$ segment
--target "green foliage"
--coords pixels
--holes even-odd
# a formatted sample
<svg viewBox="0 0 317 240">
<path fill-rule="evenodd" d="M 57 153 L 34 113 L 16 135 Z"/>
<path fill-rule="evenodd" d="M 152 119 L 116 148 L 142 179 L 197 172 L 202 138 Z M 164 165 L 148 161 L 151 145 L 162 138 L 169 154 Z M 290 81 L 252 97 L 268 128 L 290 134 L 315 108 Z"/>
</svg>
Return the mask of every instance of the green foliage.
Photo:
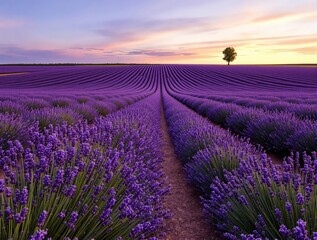
<svg viewBox="0 0 317 240">
<path fill-rule="evenodd" d="M 230 63 L 230 62 L 234 61 L 237 55 L 237 53 L 236 53 L 234 48 L 232 47 L 228 47 L 222 52 L 224 55 L 223 61 L 224 60 L 228 62 L 228 66 Z"/>
</svg>

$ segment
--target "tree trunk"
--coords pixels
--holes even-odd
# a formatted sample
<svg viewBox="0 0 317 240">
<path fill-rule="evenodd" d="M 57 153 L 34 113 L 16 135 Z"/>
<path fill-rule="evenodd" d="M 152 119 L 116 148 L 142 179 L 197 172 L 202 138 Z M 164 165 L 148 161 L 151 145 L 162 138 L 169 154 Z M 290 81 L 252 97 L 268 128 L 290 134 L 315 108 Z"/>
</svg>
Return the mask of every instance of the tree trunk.
<svg viewBox="0 0 317 240">
<path fill-rule="evenodd" d="M 228 60 L 228 65 L 230 65 L 230 62 Z"/>
</svg>

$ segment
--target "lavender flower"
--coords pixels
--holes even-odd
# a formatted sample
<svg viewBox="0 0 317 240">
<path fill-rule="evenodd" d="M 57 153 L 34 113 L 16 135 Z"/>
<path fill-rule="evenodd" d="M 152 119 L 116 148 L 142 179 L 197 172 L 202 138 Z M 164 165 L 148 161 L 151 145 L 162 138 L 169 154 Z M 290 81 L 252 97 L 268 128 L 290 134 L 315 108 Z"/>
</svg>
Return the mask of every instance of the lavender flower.
<svg viewBox="0 0 317 240">
<path fill-rule="evenodd" d="M 35 234 L 31 236 L 30 240 L 44 240 L 46 236 L 48 231 L 47 232 L 47 228 L 46 230 L 38 230 Z"/>
<path fill-rule="evenodd" d="M 65 212 L 61 211 L 60 213 L 59 211 L 58 218 L 62 219 L 65 218 L 66 215 Z"/>
<path fill-rule="evenodd" d="M 293 229 L 295 239 L 298 240 L 309 240 L 308 236 L 307 235 L 308 233 L 306 229 L 306 222 L 301 219 L 300 218 L 297 222 L 297 226 Z"/>
<path fill-rule="evenodd" d="M 46 187 L 51 185 L 51 182 L 50 175 L 45 175 L 43 179 L 43 185 Z"/>
<path fill-rule="evenodd" d="M 0 179 L 0 193 L 4 192 L 5 188 L 5 183 L 4 179 Z"/>
<path fill-rule="evenodd" d="M 42 228 L 44 226 L 47 216 L 47 211 L 43 210 L 43 211 L 39 217 L 38 220 L 37 226 L 40 228 Z"/>
<path fill-rule="evenodd" d="M 28 191 L 27 187 L 24 187 L 21 193 L 20 202 L 21 205 L 26 205 L 28 200 Z"/>
<path fill-rule="evenodd" d="M 238 198 L 241 204 L 242 203 L 244 205 L 248 205 L 248 201 L 246 199 L 244 195 L 242 195 Z"/>
<path fill-rule="evenodd" d="M 299 192 L 296 196 L 297 200 L 296 203 L 300 205 L 304 204 L 304 196 L 300 193 Z"/>
<path fill-rule="evenodd" d="M 292 212 L 292 206 L 290 202 L 286 202 L 285 205 L 285 207 L 289 214 L 293 213 Z"/>
<path fill-rule="evenodd" d="M 5 189 L 5 193 L 7 198 L 12 197 L 12 188 L 10 187 L 6 187 Z"/>
<path fill-rule="evenodd" d="M 78 215 L 79 215 L 77 211 L 75 211 L 71 213 L 71 216 L 68 222 L 67 221 L 67 226 L 73 230 L 75 229 L 75 224 L 77 221 Z"/>
<path fill-rule="evenodd" d="M 71 185 L 67 191 L 65 195 L 70 198 L 74 198 L 76 190 L 76 185 Z"/>
<path fill-rule="evenodd" d="M 280 222 L 282 218 L 282 214 L 279 208 L 275 208 L 274 212 L 275 212 L 276 219 Z"/>
</svg>

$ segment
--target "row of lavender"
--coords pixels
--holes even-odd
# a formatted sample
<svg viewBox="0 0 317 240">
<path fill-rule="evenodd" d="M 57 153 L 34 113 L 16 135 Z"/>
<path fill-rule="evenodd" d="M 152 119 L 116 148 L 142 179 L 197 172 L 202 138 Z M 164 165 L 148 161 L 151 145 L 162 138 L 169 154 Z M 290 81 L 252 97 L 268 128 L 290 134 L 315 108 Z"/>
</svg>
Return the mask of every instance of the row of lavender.
<svg viewBox="0 0 317 240">
<path fill-rule="evenodd" d="M 24 74 L 17 74 L 0 76 L 0 83 L 1 89 L 20 89 L 24 90 L 28 89 L 45 91 L 50 90 L 67 91 L 102 91 L 111 94 L 117 93 L 124 94 L 138 94 L 143 92 L 144 90 L 149 91 L 155 90 L 157 84 L 155 79 L 160 70 L 159 67 L 147 65 L 141 66 L 78 66 L 52 67 L 42 66 L 43 70 L 37 70 L 33 72 L 24 72 Z M 16 67 L 16 71 L 23 71 L 24 67 Z"/>
<path fill-rule="evenodd" d="M 256 94 L 260 94 L 266 96 L 279 95 L 282 91 L 288 94 L 282 96 L 300 98 L 304 95 L 308 97 L 313 95 L 316 100 L 316 92 L 317 84 L 316 80 L 317 72 L 317 68 L 289 67 L 276 67 L 254 66 L 231 66 L 233 67 L 202 65 L 169 65 L 163 67 L 169 87 L 180 93 L 208 95 L 215 92 L 220 93 L 236 95 L 241 93 Z"/>
<path fill-rule="evenodd" d="M 139 100 L 145 97 L 148 93 L 143 94 L 117 97 L 88 95 L 74 96 L 74 94 L 59 96 L 47 94 L 43 96 L 39 95 L 35 96 L 18 96 L 10 95 L 1 97 L 2 101 L 0 101 L 0 144 L 7 145 L 6 140 L 20 140 L 23 145 L 28 141 L 28 129 L 32 126 L 36 126 L 41 130 L 51 125 L 55 126 L 64 122 L 68 124 L 73 124 L 80 121 L 86 121 L 91 124 L 97 116 L 104 116 L 121 108 Z"/>
<path fill-rule="evenodd" d="M 161 169 L 161 161 L 159 123 L 159 96 L 156 95 L 134 104 L 122 110 L 104 117 L 97 118 L 94 124 L 88 125 L 82 122 L 71 125 L 64 123 L 55 127 L 51 126 L 43 132 L 38 132 L 35 128 L 30 130 L 28 146 L 24 148 L 19 141 L 9 142 L 9 150 L 0 150 L 0 168 L 4 178 L 0 178 L 0 239 L 43 239 L 49 237 L 56 239 L 154 239 L 162 234 L 163 220 L 169 216 L 169 212 L 164 209 L 162 204 L 168 191 Z"/>
<path fill-rule="evenodd" d="M 264 111 L 260 109 L 248 108 L 241 107 L 233 104 L 222 103 L 206 99 L 202 99 L 183 95 L 179 95 L 173 94 L 173 96 L 183 103 L 196 111 L 200 114 L 206 116 L 215 123 L 228 128 L 242 136 L 249 138 L 256 144 L 259 144 L 267 150 L 278 154 L 282 156 L 288 155 L 292 151 L 302 152 L 304 151 L 311 152 L 316 150 L 317 142 L 317 123 L 309 120 L 301 120 L 286 112 L 276 113 Z"/>
<path fill-rule="evenodd" d="M 225 103 L 229 103 L 245 107 L 255 108 L 262 109 L 265 111 L 269 111 L 286 112 L 291 113 L 300 118 L 303 119 L 317 120 L 317 104 L 303 104 L 296 103 L 298 104 L 289 103 L 281 101 L 274 101 L 260 100 L 254 99 L 247 97 L 227 97 L 211 96 L 207 96 L 197 95 L 191 94 L 195 97 L 205 98 Z M 313 99 L 309 101 L 315 101 Z M 315 98 L 316 102 L 317 103 L 317 101 Z"/>
<path fill-rule="evenodd" d="M 27 129 L 35 124 L 42 130 L 50 125 L 60 124 L 66 121 L 69 125 L 84 120 L 91 124 L 97 116 L 103 116 L 107 114 L 139 100 L 153 93 L 158 87 L 155 78 L 158 73 L 158 69 L 152 66 L 132 66 L 128 67 L 124 66 L 108 66 L 104 67 L 96 66 L 61 66 L 57 67 L 47 66 L 32 66 L 28 67 L 14 66 L 8 67 L 0 67 L 5 73 L 9 68 L 11 72 L 22 72 L 25 74 L 10 75 L 0 76 L 1 97 L 0 98 L 0 144 L 6 147 L 8 147 L 5 141 L 19 139 L 24 146 L 28 140 Z"/>
<path fill-rule="evenodd" d="M 299 95 L 285 92 L 272 93 L 268 92 L 248 92 L 232 93 L 232 92 L 225 94 L 216 92 L 212 94 L 202 95 L 197 93 L 196 97 L 207 97 L 214 100 L 218 101 L 227 102 L 232 102 L 240 105 L 247 105 L 243 101 L 254 102 L 250 105 L 256 107 L 261 107 L 265 106 L 270 103 L 289 104 L 305 104 L 312 105 L 317 104 L 317 98 L 316 94 L 303 94 Z"/>
<path fill-rule="evenodd" d="M 316 210 L 317 198 L 317 160 L 315 152 L 312 157 L 304 155 L 304 168 L 300 168 L 298 156 L 285 159 L 282 166 L 276 166 L 260 150 L 253 147 L 249 143 L 235 137 L 228 132 L 212 124 L 205 119 L 179 103 L 165 93 L 164 98 L 164 105 L 166 117 L 177 155 L 184 164 L 189 180 L 202 192 L 202 206 L 208 220 L 214 224 L 223 237 L 231 239 L 315 239 L 317 235 L 317 214 Z"/>
</svg>

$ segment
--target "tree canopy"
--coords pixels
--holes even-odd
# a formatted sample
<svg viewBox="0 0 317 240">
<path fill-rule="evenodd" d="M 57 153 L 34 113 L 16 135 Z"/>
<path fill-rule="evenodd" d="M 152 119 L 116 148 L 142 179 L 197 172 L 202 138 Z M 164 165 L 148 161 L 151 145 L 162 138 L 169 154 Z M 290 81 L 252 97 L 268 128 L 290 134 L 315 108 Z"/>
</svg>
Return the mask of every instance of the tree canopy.
<svg viewBox="0 0 317 240">
<path fill-rule="evenodd" d="M 227 61 L 228 63 L 229 66 L 230 64 L 230 62 L 234 61 L 237 55 L 237 53 L 236 53 L 234 48 L 232 47 L 226 47 L 228 48 L 224 49 L 222 53 L 224 54 L 224 56 L 223 60 Z"/>
</svg>

